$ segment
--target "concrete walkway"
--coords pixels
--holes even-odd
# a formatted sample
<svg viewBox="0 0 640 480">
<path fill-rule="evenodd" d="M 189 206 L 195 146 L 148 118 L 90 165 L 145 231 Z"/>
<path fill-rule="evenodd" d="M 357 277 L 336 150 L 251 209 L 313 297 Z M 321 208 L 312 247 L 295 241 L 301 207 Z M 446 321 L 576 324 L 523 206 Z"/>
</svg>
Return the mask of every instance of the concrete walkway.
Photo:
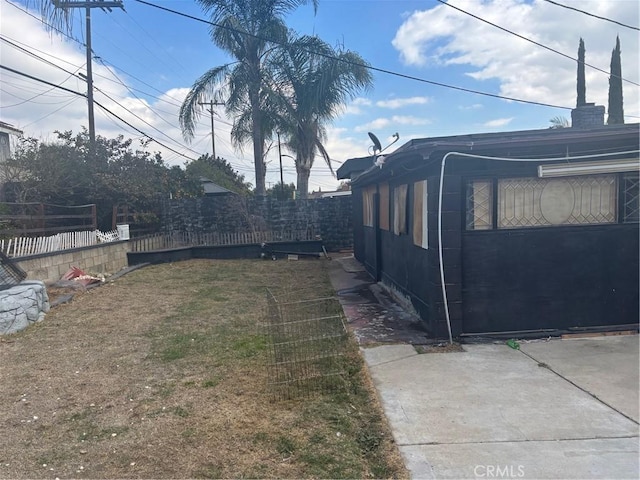
<svg viewBox="0 0 640 480">
<path fill-rule="evenodd" d="M 523 342 L 519 351 L 502 344 L 464 345 L 464 352 L 419 354 L 415 347 L 406 341 L 378 341 L 376 346 L 362 350 L 397 443 L 413 478 L 581 478 L 640 478 L 638 412 L 639 370 L 638 335 L 581 339 Z M 339 272 L 339 264 L 333 267 L 332 279 L 340 278 L 343 293 L 349 277 Z M 386 315 L 388 328 L 393 324 L 393 315 Z M 356 329 L 362 329 L 363 318 L 357 318 Z M 387 314 L 394 311 L 382 306 Z"/>
</svg>

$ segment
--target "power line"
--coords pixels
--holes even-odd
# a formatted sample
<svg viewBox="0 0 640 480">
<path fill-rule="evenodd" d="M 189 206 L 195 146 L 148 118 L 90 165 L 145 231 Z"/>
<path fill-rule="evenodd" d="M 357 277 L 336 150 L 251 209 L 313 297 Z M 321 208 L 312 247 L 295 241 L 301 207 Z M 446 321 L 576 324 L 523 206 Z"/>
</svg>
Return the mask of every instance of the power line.
<svg viewBox="0 0 640 480">
<path fill-rule="evenodd" d="M 14 42 L 4 35 L 0 34 L 0 40 L 8 44 L 16 49 L 21 51 L 32 57 L 37 59 L 53 67 L 60 68 L 59 66 L 48 60 L 30 51 Z M 68 70 L 67 73 L 71 73 Z M 36 50 L 38 49 L 33 49 Z"/>
<path fill-rule="evenodd" d="M 177 143 L 174 139 L 160 130 L 156 127 L 152 125 L 132 111 L 125 107 L 119 102 L 102 90 L 96 87 L 97 92 L 98 91 L 123 109 L 130 114 L 145 124 L 171 141 Z M 190 151 L 193 153 L 197 154 L 199 153 L 193 150 L 188 147 L 184 147 L 185 149 Z"/>
<path fill-rule="evenodd" d="M 23 99 L 18 103 L 10 105 L 5 105 L 1 108 L 7 109 L 5 108 L 13 108 L 22 105 L 26 103 L 38 103 L 33 101 L 40 96 L 43 96 L 50 92 L 54 90 L 54 86 L 49 89 L 35 95 L 27 99 Z M 62 101 L 56 103 L 64 103 L 68 101 L 68 97 Z M 20 98 L 14 95 L 9 92 L 5 92 L 17 98 Z M 62 82 L 63 83 L 67 81 L 72 76 L 70 76 Z M 50 105 L 52 103 L 39 103 L 42 104 Z"/>
<path fill-rule="evenodd" d="M 177 143 L 174 139 L 151 124 L 124 106 L 118 101 L 101 89 L 97 87 L 93 87 L 98 91 L 124 110 L 145 124 L 171 141 Z M 10 41 L 4 38 L 0 34 L 0 39 L 8 43 L 16 48 L 45 63 L 69 74 L 69 78 L 73 76 L 80 78 L 76 73 L 70 72 L 62 67 L 53 63 L 42 57 L 21 47 Z M 149 107 L 150 110 L 167 123 L 170 123 L 159 115 Z M 187 147 L 184 148 L 198 155 L 199 153 Z M 126 86 L 114 73 L 113 75 L 119 80 L 121 84 L 127 88 Z M 49 91 L 54 88 L 53 86 Z"/>
<path fill-rule="evenodd" d="M 300 50 L 351 65 L 365 68 L 382 73 L 424 83 L 451 89 L 515 102 L 568 110 L 572 110 L 572 107 L 568 107 L 504 96 L 434 81 L 385 69 L 343 59 L 305 49 Z M 142 0 L 134 0 L 137 2 L 149 6 L 212 26 L 261 40 L 284 46 L 285 42 L 269 39 L 224 25 L 220 25 L 210 21 L 188 14 Z M 574 61 L 577 61 L 577 59 L 513 32 L 444 2 L 444 0 L 436 0 L 439 2 L 451 7 L 500 29 Z M 585 63 L 589 67 L 609 75 L 609 72 L 592 65 Z M 622 80 L 635 85 L 640 86 L 638 83 L 622 78 Z"/>
<path fill-rule="evenodd" d="M 94 112 L 93 89 L 92 57 L 91 38 L 91 9 L 96 8 L 100 8 L 104 11 L 112 12 L 111 8 L 123 8 L 122 0 L 110 1 L 106 1 L 102 0 L 98 2 L 93 0 L 87 1 L 62 1 L 58 0 L 54 2 L 55 8 L 69 9 L 80 8 L 85 8 L 85 14 L 86 50 L 86 72 L 87 92 L 88 114 L 88 125 L 90 146 L 93 149 L 95 145 L 95 127 Z"/>
<path fill-rule="evenodd" d="M 157 37 L 150 34 L 129 12 L 125 12 L 126 14 L 138 28 L 141 31 L 148 37 L 158 46 L 161 51 L 165 47 L 158 42 Z M 170 62 L 165 63 L 166 66 L 174 66 L 174 72 L 176 64 L 179 68 L 178 72 L 179 74 L 183 74 L 187 70 L 181 62 L 177 59 L 169 52 L 165 51 L 164 55 L 169 57 Z M 162 61 L 165 59 L 152 51 L 154 56 Z"/>
<path fill-rule="evenodd" d="M 153 95 L 143 90 L 133 88 L 133 89 L 158 100 L 173 106 L 180 106 L 177 100 L 173 99 L 164 92 L 161 91 L 137 77 L 129 73 L 123 69 L 99 56 L 91 49 L 94 58 L 103 64 L 108 64 L 117 69 L 122 71 L 134 79 L 161 94 L 164 98 Z M 46 22 L 24 9 L 20 8 L 16 5 L 5 0 L 10 5 L 54 30 L 66 37 L 77 43 L 81 46 L 86 47 L 86 44 L 74 37 Z M 115 113 L 108 111 L 114 116 L 133 128 L 137 132 L 151 139 L 176 154 L 189 160 L 194 160 L 185 155 L 166 146 L 145 133 L 129 124 L 119 117 L 114 114 Z M 21 47 L 16 46 L 30 55 L 64 71 L 69 74 L 79 78 L 77 73 L 72 73 L 53 63 Z M 122 85 L 130 91 L 135 98 L 141 101 L 141 99 L 132 92 L 132 88 L 128 87 L 113 71 L 109 70 L 112 75 L 117 79 L 118 83 Z M 98 90 L 128 112 L 137 117 L 134 113 L 110 97 L 103 91 L 99 89 Z M 43 119 L 71 104 L 75 100 L 73 99 L 61 107 L 43 117 Z M 78 70 L 81 68 L 63 59 L 49 54 L 52 57 L 69 64 Z M 166 123 L 172 125 L 152 108 L 149 105 L 148 108 Z M 51 84 L 47 82 L 53 88 L 38 95 L 43 95 L 52 90 L 61 88 L 59 85 Z M 218 122 L 227 126 L 232 126 L 232 124 L 219 118 Z M 184 146 L 185 149 L 198 155 L 200 154 L 191 148 Z M 115 81 L 97 73 L 97 76 L 109 81 Z M 68 89 L 62 88 L 72 94 L 77 95 L 80 93 Z M 46 53 L 32 47 L 28 46 L 34 50 L 44 54 Z M 168 98 L 176 101 L 176 103 L 169 102 L 166 98 Z M 106 107 L 94 102 L 107 111 Z M 37 123 L 42 118 L 30 124 Z M 167 137 L 174 141 L 172 137 Z M 237 157 L 229 157 L 238 159 Z M 151 127 L 155 129 L 152 125 Z"/>
<path fill-rule="evenodd" d="M 195 159 L 189 157 L 176 150 L 169 146 L 164 144 L 128 122 L 97 101 L 94 100 L 95 105 L 101 108 L 105 111 L 142 135 L 148 138 L 161 146 L 174 153 L 189 160 L 194 161 Z M 25 77 L 30 79 L 68 92 L 81 97 L 87 98 L 87 95 L 47 81 L 47 80 L 42 79 L 0 64 L 0 68 Z"/>
<path fill-rule="evenodd" d="M 435 0 L 440 3 L 472 17 L 487 24 L 526 41 L 571 60 L 578 62 L 578 59 L 577 59 L 552 48 L 521 35 L 506 28 L 500 26 L 483 18 L 473 14 L 467 11 L 448 3 L 444 0 Z M 620 79 L 633 85 L 640 86 L 640 84 L 624 78 L 610 74 L 610 72 L 585 62 L 583 64 L 603 73 Z"/>
<path fill-rule="evenodd" d="M 560 7 L 578 12 L 595 18 L 613 23 L 633 30 L 640 31 L 640 28 L 634 26 L 628 25 L 618 21 L 604 17 L 573 7 L 566 5 L 561 4 L 552 0 L 545 0 L 547 2 Z"/>
<path fill-rule="evenodd" d="M 53 25 L 48 23 L 34 15 L 26 9 L 22 8 L 15 4 L 5 0 L 5 2 L 42 23 L 51 29 L 72 40 L 78 43 L 83 46 L 87 46 L 83 42 L 63 31 Z"/>
<path fill-rule="evenodd" d="M 209 111 L 211 118 L 211 136 L 213 159 L 216 160 L 215 143 L 214 115 L 215 113 L 213 106 L 219 106 L 224 105 L 224 103 L 210 100 L 209 102 L 197 102 L 201 105 L 209 105 Z"/>
<path fill-rule="evenodd" d="M 350 65 L 368 69 L 374 71 L 397 77 L 411 80 L 464 92 L 521 103 L 543 106 L 568 110 L 573 108 L 568 107 L 504 96 L 447 84 L 397 72 L 361 63 L 355 62 L 309 50 L 301 49 L 303 51 Z M 223 29 L 228 30 L 237 34 L 248 36 L 259 40 L 266 41 L 279 45 L 284 46 L 284 42 L 265 38 L 224 25 L 220 25 L 191 15 L 148 2 L 144 0 L 135 0 L 136 2 L 187 18 L 212 26 Z"/>
<path fill-rule="evenodd" d="M 79 99 L 75 97 L 67 101 L 65 105 L 63 105 L 60 107 L 33 121 L 23 126 L 22 128 L 26 128 L 39 122 L 54 114 L 63 109 L 69 106 L 73 103 Z"/>
<path fill-rule="evenodd" d="M 27 10 L 5 0 L 5 2 L 46 26 L 66 37 L 83 47 L 87 47 L 85 43 L 81 41 L 31 13 Z M 123 72 L 137 81 L 166 97 L 171 98 L 167 96 L 166 92 L 163 92 L 123 69 L 101 57 L 92 49 L 91 51 L 94 59 L 104 65 L 106 64 Z M 137 91 L 152 98 L 162 101 L 170 105 L 180 107 L 179 103 L 172 103 L 160 97 L 152 95 L 148 92 L 138 89 L 133 88 L 133 90 Z M 63 59 L 47 53 L 50 56 L 77 68 L 81 68 Z M 96 75 L 106 80 L 114 82 L 115 81 L 96 72 Z M 132 92 L 132 88 L 125 85 L 118 77 L 119 83 Z M 150 107 L 148 108 L 155 113 L 167 123 L 170 123 Z M 229 126 L 233 125 L 220 119 L 219 122 Z M 42 51 L 30 46 L 34 50 L 44 54 Z M 16 40 L 12 39 L 14 42 L 23 43 Z M 132 94 L 139 99 L 133 92 Z M 111 16 L 106 18 L 112 18 Z M 114 76 L 115 74 L 111 72 Z"/>
</svg>

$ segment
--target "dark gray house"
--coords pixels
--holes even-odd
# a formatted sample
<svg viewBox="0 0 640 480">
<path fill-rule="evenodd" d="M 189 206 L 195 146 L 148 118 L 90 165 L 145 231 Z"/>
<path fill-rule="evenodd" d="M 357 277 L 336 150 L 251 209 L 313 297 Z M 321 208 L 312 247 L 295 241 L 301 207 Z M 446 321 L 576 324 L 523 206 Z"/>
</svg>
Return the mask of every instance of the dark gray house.
<svg viewBox="0 0 640 480">
<path fill-rule="evenodd" d="M 554 332 L 604 328 L 637 328 L 639 319 L 639 124 L 623 125 L 522 131 L 414 139 L 385 157 L 382 166 L 372 166 L 352 179 L 354 226 L 354 254 L 374 278 L 411 303 L 433 336 L 440 337 L 516 332 L 545 335 Z M 341 174 L 349 177 L 347 161 Z"/>
</svg>

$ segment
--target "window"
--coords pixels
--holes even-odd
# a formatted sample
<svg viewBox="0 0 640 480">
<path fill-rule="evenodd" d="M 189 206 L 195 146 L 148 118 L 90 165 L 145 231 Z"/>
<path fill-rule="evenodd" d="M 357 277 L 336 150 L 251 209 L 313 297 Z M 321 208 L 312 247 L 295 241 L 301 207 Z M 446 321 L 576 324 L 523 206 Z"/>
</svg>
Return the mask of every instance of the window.
<svg viewBox="0 0 640 480">
<path fill-rule="evenodd" d="M 496 219 L 497 228 L 502 229 L 564 225 L 608 224 L 617 222 L 618 175 L 614 174 L 604 175 L 590 175 L 556 178 L 540 178 L 534 177 L 499 179 L 496 183 L 497 194 Z M 490 180 L 472 180 L 467 184 L 466 199 L 466 229 L 471 230 L 484 230 L 493 228 L 493 196 L 494 182 Z M 638 176 L 623 178 L 624 206 L 624 221 L 638 221 Z"/>
<path fill-rule="evenodd" d="M 638 175 L 629 174 L 623 177 L 623 222 L 626 223 L 639 222 L 639 214 L 640 210 L 639 199 L 640 190 L 639 187 L 640 183 Z"/>
<path fill-rule="evenodd" d="M 383 183 L 379 185 L 379 227 L 384 230 L 389 231 L 390 227 L 389 214 L 389 187 L 388 183 Z"/>
<path fill-rule="evenodd" d="M 393 200 L 393 233 L 398 235 L 407 233 L 407 218 L 406 214 L 407 204 L 407 184 L 404 185 L 396 186 L 393 191 L 394 195 Z"/>
<path fill-rule="evenodd" d="M 414 245 L 427 249 L 428 247 L 428 223 L 427 180 L 414 183 L 413 194 L 413 241 Z"/>
<path fill-rule="evenodd" d="M 517 228 L 521 227 L 578 224 L 599 224 L 616 222 L 616 201 L 617 183 L 615 175 L 591 175 L 587 176 L 545 179 L 529 178 L 502 179 L 498 181 L 498 228 Z"/>
<path fill-rule="evenodd" d="M 373 226 L 374 201 L 374 197 L 376 190 L 376 186 L 371 186 L 364 189 L 362 193 L 363 205 L 363 225 L 371 227 Z"/>
<path fill-rule="evenodd" d="M 493 184 L 491 180 L 474 180 L 467 183 L 466 202 L 466 226 L 467 230 L 486 230 L 492 228 L 492 208 Z"/>
</svg>

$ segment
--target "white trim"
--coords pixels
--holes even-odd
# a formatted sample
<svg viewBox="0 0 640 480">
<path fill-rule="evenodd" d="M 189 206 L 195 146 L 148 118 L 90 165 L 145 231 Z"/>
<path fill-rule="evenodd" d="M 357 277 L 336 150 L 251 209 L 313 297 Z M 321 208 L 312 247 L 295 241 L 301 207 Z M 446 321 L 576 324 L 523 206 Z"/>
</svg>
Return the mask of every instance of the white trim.
<svg viewBox="0 0 640 480">
<path fill-rule="evenodd" d="M 589 175 L 635 171 L 640 168 L 640 160 L 636 159 L 623 159 L 619 160 L 605 160 L 594 162 L 586 162 L 538 165 L 538 177 L 542 178 L 559 177 L 582 175 Z"/>
</svg>

